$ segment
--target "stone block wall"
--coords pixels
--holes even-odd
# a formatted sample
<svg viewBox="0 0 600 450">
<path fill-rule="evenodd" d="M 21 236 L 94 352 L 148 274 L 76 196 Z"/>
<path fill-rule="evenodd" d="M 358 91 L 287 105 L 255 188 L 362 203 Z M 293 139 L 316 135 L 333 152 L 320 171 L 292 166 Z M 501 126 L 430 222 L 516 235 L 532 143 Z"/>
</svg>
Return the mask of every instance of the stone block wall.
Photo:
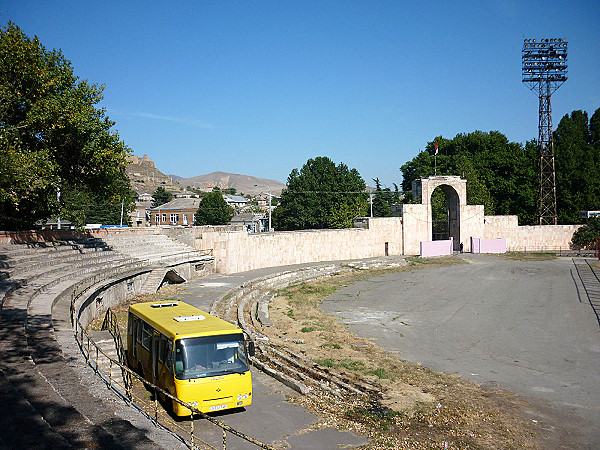
<svg viewBox="0 0 600 450">
<path fill-rule="evenodd" d="M 368 218 L 368 228 L 357 228 L 334 230 L 306 230 L 290 232 L 279 232 L 252 234 L 242 231 L 227 231 L 210 227 L 198 227 L 194 229 L 196 231 L 195 246 L 196 250 L 211 250 L 216 262 L 217 273 L 233 273 L 266 267 L 281 266 L 314 262 L 363 258 L 385 256 L 386 246 L 390 256 L 402 254 L 402 218 Z"/>
<path fill-rule="evenodd" d="M 432 233 L 431 224 L 429 220 L 428 205 L 416 204 L 403 204 L 402 209 L 403 231 L 402 230 L 403 254 L 408 255 L 418 255 L 420 252 L 420 241 L 430 241 Z"/>
<path fill-rule="evenodd" d="M 461 220 L 460 239 L 459 246 L 462 242 L 464 252 L 471 252 L 471 237 L 480 238 L 484 233 L 484 209 L 483 205 L 461 205 L 460 208 Z"/>
<path fill-rule="evenodd" d="M 484 230 L 483 239 L 490 239 L 505 238 L 508 251 L 566 250 L 571 249 L 571 240 L 574 233 L 582 225 L 554 225 L 532 226 L 519 226 L 517 216 L 485 216 Z"/>
</svg>

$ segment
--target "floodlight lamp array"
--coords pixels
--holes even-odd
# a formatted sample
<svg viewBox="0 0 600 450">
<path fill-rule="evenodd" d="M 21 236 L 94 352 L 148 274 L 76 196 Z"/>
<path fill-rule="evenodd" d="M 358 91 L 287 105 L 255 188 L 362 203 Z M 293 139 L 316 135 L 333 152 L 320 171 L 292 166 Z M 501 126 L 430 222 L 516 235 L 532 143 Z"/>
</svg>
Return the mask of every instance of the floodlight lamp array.
<svg viewBox="0 0 600 450">
<path fill-rule="evenodd" d="M 538 42 L 534 39 L 525 39 L 522 52 L 522 81 L 530 86 L 531 89 L 539 89 L 542 82 L 548 86 L 544 90 L 554 91 L 563 83 L 567 80 L 567 40 L 562 38 L 553 38 L 551 39 L 542 39 Z"/>
</svg>

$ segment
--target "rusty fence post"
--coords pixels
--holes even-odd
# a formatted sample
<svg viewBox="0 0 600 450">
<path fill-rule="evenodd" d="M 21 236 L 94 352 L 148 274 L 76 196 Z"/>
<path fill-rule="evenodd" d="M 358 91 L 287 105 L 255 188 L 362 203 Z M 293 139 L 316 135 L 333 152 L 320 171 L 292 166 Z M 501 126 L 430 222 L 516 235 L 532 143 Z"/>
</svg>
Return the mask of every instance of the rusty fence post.
<svg viewBox="0 0 600 450">
<path fill-rule="evenodd" d="M 191 445 L 192 450 L 194 447 L 194 427 L 193 412 L 191 412 L 190 419 L 190 429 Z"/>
</svg>

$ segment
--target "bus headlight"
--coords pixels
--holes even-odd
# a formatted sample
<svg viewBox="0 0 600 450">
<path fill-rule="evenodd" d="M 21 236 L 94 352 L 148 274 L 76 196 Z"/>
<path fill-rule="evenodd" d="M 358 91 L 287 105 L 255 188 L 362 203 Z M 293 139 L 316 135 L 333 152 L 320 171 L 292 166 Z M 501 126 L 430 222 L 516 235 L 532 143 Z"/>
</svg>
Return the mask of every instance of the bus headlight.
<svg viewBox="0 0 600 450">
<path fill-rule="evenodd" d="M 239 401 L 242 400 L 246 400 L 248 398 L 248 394 L 240 394 L 237 396 L 237 400 Z"/>
<path fill-rule="evenodd" d="M 197 408 L 198 404 L 197 400 L 196 402 L 195 400 L 192 404 L 191 402 L 191 406 L 195 408 Z"/>
</svg>

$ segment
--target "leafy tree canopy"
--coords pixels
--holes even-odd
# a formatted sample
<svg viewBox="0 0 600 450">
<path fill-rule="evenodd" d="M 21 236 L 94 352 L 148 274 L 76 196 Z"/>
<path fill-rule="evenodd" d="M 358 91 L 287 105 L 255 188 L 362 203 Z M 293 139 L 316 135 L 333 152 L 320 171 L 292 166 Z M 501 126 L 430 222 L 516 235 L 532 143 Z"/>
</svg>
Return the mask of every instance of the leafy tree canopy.
<svg viewBox="0 0 600 450">
<path fill-rule="evenodd" d="M 378 178 L 372 180 L 376 183 L 376 188 L 372 195 L 372 208 L 374 217 L 390 217 L 392 213 L 391 205 L 400 203 L 400 195 L 398 187 L 395 183 L 394 186 L 394 191 L 387 187 L 382 189 L 381 184 Z"/>
<path fill-rule="evenodd" d="M 14 23 L 9 23 L 0 33 L 0 229 L 8 230 L 29 229 L 38 221 L 43 221 L 54 215 L 75 219 L 81 215 L 81 202 L 72 203 L 64 200 L 79 194 L 94 204 L 108 202 L 120 204 L 123 199 L 128 210 L 133 207 L 133 196 L 125 169 L 128 150 L 116 132 L 110 131 L 114 123 L 105 116 L 105 110 L 95 107 L 102 98 L 103 87 L 80 80 L 75 76 L 70 62 L 57 50 L 48 51 L 37 38 L 30 39 Z"/>
<path fill-rule="evenodd" d="M 234 213 L 233 208 L 226 203 L 220 190 L 216 189 L 211 192 L 206 194 L 205 194 L 200 202 L 199 207 L 195 215 L 195 224 L 199 226 L 204 225 L 225 225 L 229 223 L 233 217 Z"/>
<path fill-rule="evenodd" d="M 569 115 L 565 115 L 560 121 L 554 134 L 557 205 L 558 223 L 580 223 L 579 212 L 589 210 L 600 210 L 600 108 L 595 111 L 588 123 L 588 114 L 583 111 L 574 111 Z"/>
<path fill-rule="evenodd" d="M 70 205 L 69 213 L 64 216 L 70 220 L 75 226 L 81 227 L 86 224 L 92 223 L 96 224 L 113 225 L 120 224 L 122 214 L 123 225 L 131 225 L 131 221 L 127 211 L 127 201 L 119 202 L 103 201 L 100 199 L 95 199 L 84 190 L 70 190 L 61 195 L 63 203 Z"/>
<path fill-rule="evenodd" d="M 467 200 L 469 204 L 483 204 L 487 215 L 518 214 L 521 224 L 534 224 L 536 220 L 537 168 L 537 150 L 535 142 L 528 142 L 524 149 L 521 144 L 511 142 L 501 133 L 497 131 L 486 132 L 477 131 L 467 134 L 459 134 L 451 140 L 439 137 L 428 143 L 425 150 L 401 167 L 403 178 L 402 186 L 406 196 L 405 201 L 412 201 L 412 181 L 433 175 L 435 171 L 435 146 L 436 140 L 438 145 L 437 175 L 457 175 L 467 180 Z"/>
<path fill-rule="evenodd" d="M 317 157 L 307 161 L 300 170 L 294 168 L 287 179 L 287 187 L 282 193 L 278 206 L 273 213 L 273 221 L 275 229 L 282 230 L 315 229 L 332 228 L 346 228 L 353 226 L 353 218 L 366 215 L 367 205 L 367 196 L 364 192 L 366 186 L 364 181 L 356 169 L 350 169 L 343 163 L 337 165 L 327 157 Z"/>
<path fill-rule="evenodd" d="M 169 192 L 163 187 L 159 185 L 152 195 L 153 200 L 152 203 L 152 207 L 154 208 L 161 205 L 169 202 L 173 199 L 173 195 Z"/>
<path fill-rule="evenodd" d="M 588 220 L 588 222 L 577 230 L 574 234 L 572 239 L 572 243 L 576 246 L 580 248 L 595 248 L 595 240 L 600 237 L 600 217 L 593 217 Z"/>
</svg>

